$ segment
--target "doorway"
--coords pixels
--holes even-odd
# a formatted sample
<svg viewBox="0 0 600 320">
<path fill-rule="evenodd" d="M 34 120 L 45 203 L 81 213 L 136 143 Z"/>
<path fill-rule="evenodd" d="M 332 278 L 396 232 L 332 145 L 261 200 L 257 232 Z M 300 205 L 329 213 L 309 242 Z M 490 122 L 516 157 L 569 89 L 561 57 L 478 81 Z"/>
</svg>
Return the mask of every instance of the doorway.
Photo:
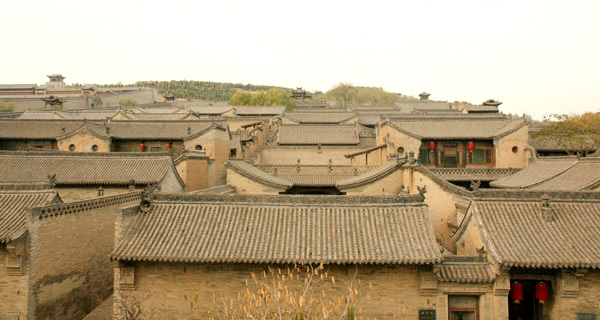
<svg viewBox="0 0 600 320">
<path fill-rule="evenodd" d="M 551 283 L 546 281 L 526 280 L 518 280 L 517 282 L 521 284 L 523 293 L 522 298 L 518 303 L 512 299 L 512 291 L 509 295 L 509 320 L 543 320 L 544 310 L 549 301 L 543 303 L 536 299 L 536 283 L 545 283 L 550 291 L 551 289 Z M 550 297 L 553 295 L 549 292 L 548 296 Z"/>
</svg>

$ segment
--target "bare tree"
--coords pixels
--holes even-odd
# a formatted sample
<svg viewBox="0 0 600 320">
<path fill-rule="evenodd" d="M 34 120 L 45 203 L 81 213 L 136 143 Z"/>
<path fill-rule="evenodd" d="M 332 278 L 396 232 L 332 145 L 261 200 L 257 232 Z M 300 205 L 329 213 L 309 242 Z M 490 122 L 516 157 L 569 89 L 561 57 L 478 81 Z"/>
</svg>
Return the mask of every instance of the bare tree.
<svg viewBox="0 0 600 320">
<path fill-rule="evenodd" d="M 302 320 L 325 319 L 338 319 L 353 320 L 361 312 L 360 303 L 365 300 L 370 298 L 370 283 L 367 288 L 363 288 L 359 280 L 357 280 L 358 268 L 356 268 L 352 279 L 344 286 L 337 282 L 334 276 L 327 271 L 323 265 L 302 264 L 285 267 L 269 266 L 260 274 L 251 273 L 251 278 L 246 280 L 244 288 L 239 292 L 235 298 L 213 297 L 213 302 L 218 312 L 206 314 L 207 318 L 230 319 L 243 319 L 247 320 L 262 319 L 281 320 L 285 319 Z M 188 300 L 195 318 L 199 318 L 202 313 L 198 304 L 198 296 Z"/>
</svg>

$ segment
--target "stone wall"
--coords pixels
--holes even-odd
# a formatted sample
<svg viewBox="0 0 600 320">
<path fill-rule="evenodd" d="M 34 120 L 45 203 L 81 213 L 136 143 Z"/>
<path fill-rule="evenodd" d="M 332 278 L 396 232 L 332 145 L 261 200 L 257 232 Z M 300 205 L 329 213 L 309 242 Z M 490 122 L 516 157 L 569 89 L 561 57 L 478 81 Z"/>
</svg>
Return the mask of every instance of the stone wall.
<svg viewBox="0 0 600 320">
<path fill-rule="evenodd" d="M 219 300 L 223 297 L 228 301 L 237 297 L 237 293 L 245 288 L 244 284 L 247 279 L 251 283 L 251 272 L 260 275 L 267 265 L 262 264 L 217 264 L 139 263 L 130 268 L 134 271 L 134 290 L 121 289 L 120 282 L 121 266 L 115 267 L 115 307 L 125 297 L 135 297 L 143 301 L 142 306 L 144 312 L 162 319 L 190 319 L 193 314 L 190 308 L 190 302 L 185 300 L 198 295 L 199 309 L 203 315 L 214 313 L 218 308 L 213 301 L 215 296 Z M 420 270 L 413 266 L 342 266 L 326 266 L 328 272 L 335 277 L 335 285 L 327 286 L 325 296 L 338 295 L 347 288 L 356 274 L 354 285 L 361 283 L 362 291 L 366 292 L 369 282 L 372 286 L 371 299 L 361 304 L 363 316 L 380 319 L 417 319 L 419 309 L 436 309 L 437 300 L 435 296 L 426 296 L 420 294 Z M 114 319 L 118 319 L 115 313 Z"/>
<path fill-rule="evenodd" d="M 113 268 L 107 256 L 114 249 L 114 233 L 116 212 L 117 208 L 128 203 L 137 203 L 140 198 L 139 192 L 130 194 L 65 204 L 56 205 L 34 209 L 29 224 L 29 232 L 31 239 L 31 255 L 29 305 L 29 314 L 37 319 L 80 319 L 92 310 L 102 301 L 110 295 L 112 290 Z M 56 212 L 45 208 L 57 208 Z"/>
</svg>

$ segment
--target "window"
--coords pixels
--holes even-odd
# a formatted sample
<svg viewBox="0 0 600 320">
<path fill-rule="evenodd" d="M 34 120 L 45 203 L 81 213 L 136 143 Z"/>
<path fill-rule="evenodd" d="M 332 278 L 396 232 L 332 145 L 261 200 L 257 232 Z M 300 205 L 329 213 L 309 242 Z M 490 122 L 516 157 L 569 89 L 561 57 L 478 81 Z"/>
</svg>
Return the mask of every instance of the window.
<svg viewBox="0 0 600 320">
<path fill-rule="evenodd" d="M 91 149 L 93 152 L 97 152 L 98 150 L 98 146 L 97 145 L 93 145 L 91 148 Z"/>
<path fill-rule="evenodd" d="M 196 145 L 195 148 L 195 150 L 199 151 L 203 150 L 203 147 L 200 145 Z"/>
<path fill-rule="evenodd" d="M 69 150 L 69 151 L 73 152 L 74 150 L 75 152 L 76 148 L 74 144 L 72 144 L 68 146 Z"/>
<path fill-rule="evenodd" d="M 429 141 L 423 141 L 419 151 L 419 160 L 422 164 L 429 165 L 434 165 L 435 163 L 435 151 L 430 149 L 431 145 Z"/>
<path fill-rule="evenodd" d="M 517 153 L 519 149 L 517 146 L 513 146 L 512 148 L 512 152 L 515 153 Z"/>
<path fill-rule="evenodd" d="M 474 147 L 472 151 L 467 150 L 467 164 L 478 165 L 490 165 L 494 163 L 494 157 L 493 144 L 488 142 L 475 142 Z"/>
<path fill-rule="evenodd" d="M 474 320 L 478 319 L 478 296 L 469 296 L 449 295 L 448 298 L 448 304 L 449 320 Z"/>
<path fill-rule="evenodd" d="M 404 154 L 404 150 L 405 151 L 403 147 L 398 147 L 397 151 L 399 155 L 400 155 Z"/>
</svg>

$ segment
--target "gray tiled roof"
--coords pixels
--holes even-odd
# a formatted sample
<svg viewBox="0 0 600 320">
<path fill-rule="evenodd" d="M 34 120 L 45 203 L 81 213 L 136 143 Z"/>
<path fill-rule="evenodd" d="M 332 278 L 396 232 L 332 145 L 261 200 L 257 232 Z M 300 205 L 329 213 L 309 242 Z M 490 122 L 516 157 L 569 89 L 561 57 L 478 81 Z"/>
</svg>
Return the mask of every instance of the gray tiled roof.
<svg viewBox="0 0 600 320">
<path fill-rule="evenodd" d="M 185 120 L 173 121 L 161 120 L 149 121 L 117 120 L 109 122 L 110 136 L 114 138 L 123 139 L 183 139 L 203 132 L 209 129 L 214 123 L 210 121 Z M 101 122 L 89 122 L 66 120 L 4 120 L 0 122 L 0 139 L 53 139 L 78 129 L 84 125 L 97 134 L 107 135 L 105 125 Z"/>
<path fill-rule="evenodd" d="M 437 279 L 441 282 L 456 283 L 492 283 L 495 279 L 495 275 L 489 264 L 485 262 L 444 262 L 441 266 L 440 272 Z"/>
<path fill-rule="evenodd" d="M 344 122 L 356 117 L 356 114 L 353 112 L 289 112 L 285 114 L 285 117 L 293 121 L 303 124 L 336 124 Z"/>
<path fill-rule="evenodd" d="M 430 264 L 440 262 L 442 258 L 431 227 L 426 206 L 422 204 L 395 204 L 359 203 L 345 204 L 342 198 L 339 203 L 331 204 L 303 202 L 304 197 L 295 197 L 293 203 L 286 203 L 274 197 L 265 197 L 263 202 L 247 203 L 204 201 L 155 202 L 148 213 L 139 214 L 135 217 L 127 234 L 110 256 L 115 260 L 211 263 L 295 263 L 376 264 Z"/>
<path fill-rule="evenodd" d="M 406 101 L 396 102 L 395 105 L 401 112 L 406 113 L 412 113 L 415 109 L 446 110 L 450 109 L 450 104 L 445 101 L 421 100 L 417 100 L 413 101 Z"/>
<path fill-rule="evenodd" d="M 36 87 L 36 84 L 0 84 L 0 89 L 32 89 Z"/>
<path fill-rule="evenodd" d="M 358 128 L 354 125 L 281 125 L 279 131 L 278 142 L 279 144 L 310 145 L 316 145 L 320 144 L 325 145 L 355 145 L 360 143 Z"/>
<path fill-rule="evenodd" d="M 255 116 L 259 115 L 272 116 L 281 115 L 285 111 L 285 107 L 279 106 L 236 106 L 235 110 L 236 115 L 243 116 Z"/>
<path fill-rule="evenodd" d="M 532 187 L 531 190 L 571 190 L 575 191 L 592 189 L 600 185 L 600 160 L 591 161 L 591 160 L 583 160 L 579 161 L 573 166 L 561 173 Z"/>
<path fill-rule="evenodd" d="M 575 157 L 558 157 L 552 158 L 540 159 L 513 175 L 499 179 L 491 183 L 490 185 L 497 188 L 512 188 L 519 189 L 526 188 L 536 190 L 582 190 L 600 179 L 600 161 L 592 159 L 586 160 L 579 160 Z"/>
<path fill-rule="evenodd" d="M 47 181 L 50 174 L 56 174 L 57 184 L 96 185 L 128 185 L 132 179 L 138 184 L 158 183 L 165 177 L 169 170 L 175 170 L 170 156 L 166 154 L 98 153 L 49 152 L 0 152 L 0 182 L 32 182 Z"/>
<path fill-rule="evenodd" d="M 196 106 L 187 107 L 189 110 L 200 115 L 221 115 L 233 109 L 235 109 L 231 106 L 204 106 L 200 107 Z"/>
<path fill-rule="evenodd" d="M 0 243 L 5 243 L 17 239 L 25 232 L 26 226 L 27 209 L 38 206 L 49 204 L 57 199 L 57 193 L 52 190 L 46 190 L 44 191 L 0 191 Z"/>
<path fill-rule="evenodd" d="M 391 124 L 397 129 L 417 138 L 444 139 L 492 139 L 509 133 L 525 125 L 524 121 L 520 119 L 515 120 L 501 119 L 471 119 L 464 118 L 460 119 L 444 119 L 411 121 L 407 120 L 401 121 L 392 121 Z"/>
<path fill-rule="evenodd" d="M 472 203 L 472 210 L 487 253 L 495 260 L 502 265 L 512 267 L 535 268 L 600 268 L 600 202 L 594 201 L 556 201 L 550 203 L 555 221 L 546 221 L 542 215 L 542 204 L 540 200 L 522 201 L 509 201 L 482 200 Z"/>
</svg>

